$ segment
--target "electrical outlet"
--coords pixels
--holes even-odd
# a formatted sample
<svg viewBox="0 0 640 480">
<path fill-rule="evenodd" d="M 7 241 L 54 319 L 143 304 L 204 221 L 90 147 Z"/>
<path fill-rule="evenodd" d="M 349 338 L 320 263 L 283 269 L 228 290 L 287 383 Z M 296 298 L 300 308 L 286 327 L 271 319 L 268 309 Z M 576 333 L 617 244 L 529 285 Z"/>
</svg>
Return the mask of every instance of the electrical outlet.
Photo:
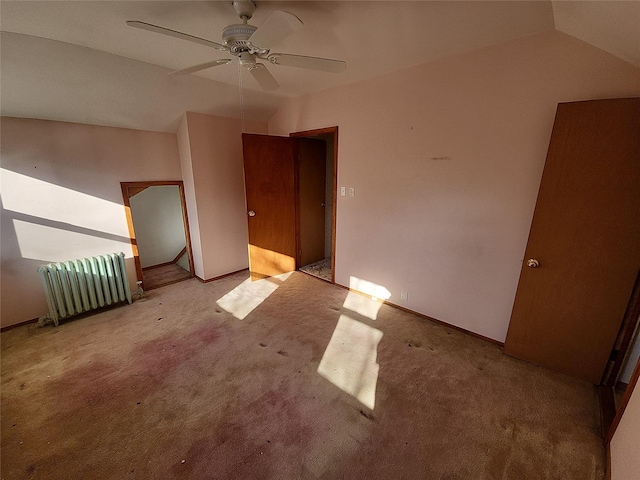
<svg viewBox="0 0 640 480">
<path fill-rule="evenodd" d="M 349 190 L 349 197 L 355 197 L 355 187 L 350 187 Z"/>
<path fill-rule="evenodd" d="M 340 191 L 340 195 L 342 196 L 346 196 L 346 187 L 344 186 L 342 186 Z"/>
<path fill-rule="evenodd" d="M 401 291 L 400 299 L 404 301 L 407 301 L 408 299 L 408 292 L 403 290 L 404 291 Z"/>
</svg>

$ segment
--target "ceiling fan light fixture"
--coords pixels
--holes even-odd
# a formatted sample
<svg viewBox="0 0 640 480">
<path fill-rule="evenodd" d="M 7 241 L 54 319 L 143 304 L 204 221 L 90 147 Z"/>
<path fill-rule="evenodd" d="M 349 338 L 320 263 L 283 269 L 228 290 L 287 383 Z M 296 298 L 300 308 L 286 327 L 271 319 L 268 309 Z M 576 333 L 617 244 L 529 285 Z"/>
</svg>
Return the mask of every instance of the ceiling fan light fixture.
<svg viewBox="0 0 640 480">
<path fill-rule="evenodd" d="M 256 65 L 256 61 L 255 56 L 249 52 L 242 52 L 239 56 L 239 61 L 240 65 L 244 67 L 248 67 L 250 69 Z"/>
</svg>

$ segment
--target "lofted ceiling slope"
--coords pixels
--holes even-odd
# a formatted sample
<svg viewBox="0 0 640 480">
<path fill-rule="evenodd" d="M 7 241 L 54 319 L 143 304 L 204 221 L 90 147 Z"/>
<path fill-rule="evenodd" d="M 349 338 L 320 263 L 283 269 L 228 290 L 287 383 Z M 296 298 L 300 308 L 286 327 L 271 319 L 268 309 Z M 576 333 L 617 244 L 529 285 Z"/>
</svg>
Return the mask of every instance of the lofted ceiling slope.
<svg viewBox="0 0 640 480">
<path fill-rule="evenodd" d="M 182 1 L 166 2 L 144 1 L 4 1 L 0 3 L 2 114 L 175 132 L 182 113 L 187 110 L 239 118 L 240 112 L 239 70 L 237 62 L 185 76 L 168 76 L 168 72 L 229 55 L 203 45 L 128 27 L 125 20 L 140 20 L 221 42 L 221 30 L 227 25 L 240 22 L 229 1 Z M 346 60 L 348 69 L 340 75 L 269 64 L 269 69 L 281 86 L 274 92 L 263 92 L 250 74 L 241 70 L 246 118 L 268 122 L 283 98 L 301 95 L 361 80 L 472 49 L 555 28 L 590 43 L 639 66 L 640 2 L 458 1 L 324 1 L 260 2 L 250 23 L 259 26 L 275 9 L 293 13 L 303 21 L 304 27 L 277 45 L 273 51 Z"/>
</svg>

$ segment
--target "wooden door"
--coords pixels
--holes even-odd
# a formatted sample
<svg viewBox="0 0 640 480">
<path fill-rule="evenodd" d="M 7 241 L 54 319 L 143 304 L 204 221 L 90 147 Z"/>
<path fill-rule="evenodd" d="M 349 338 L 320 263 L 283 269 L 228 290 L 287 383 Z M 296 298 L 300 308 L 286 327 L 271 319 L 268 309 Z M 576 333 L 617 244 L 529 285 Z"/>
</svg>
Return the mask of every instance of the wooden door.
<svg viewBox="0 0 640 480">
<path fill-rule="evenodd" d="M 326 142 L 319 140 L 301 138 L 297 140 L 298 162 L 299 202 L 299 265 L 303 266 L 311 264 L 324 259 L 325 241 L 325 226 L 326 222 L 325 213 L 326 199 L 325 195 L 326 179 Z"/>
<path fill-rule="evenodd" d="M 557 112 L 504 350 L 507 354 L 598 384 L 602 377 L 622 321 L 640 265 L 640 99 L 613 99 L 559 104 Z M 526 266 L 529 259 L 539 260 L 538 268 Z"/>
<path fill-rule="evenodd" d="M 249 252 L 249 261 L 252 278 L 262 278 L 292 271 L 296 269 L 295 204 L 295 186 L 293 140 L 287 138 L 262 135 L 243 134 L 243 148 L 248 216 Z"/>
</svg>

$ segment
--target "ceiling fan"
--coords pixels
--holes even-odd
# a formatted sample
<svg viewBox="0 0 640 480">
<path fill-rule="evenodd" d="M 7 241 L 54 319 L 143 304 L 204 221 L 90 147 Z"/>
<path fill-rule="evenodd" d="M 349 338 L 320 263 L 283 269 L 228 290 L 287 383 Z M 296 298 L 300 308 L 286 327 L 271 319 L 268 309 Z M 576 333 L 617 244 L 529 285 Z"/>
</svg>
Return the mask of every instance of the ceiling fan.
<svg viewBox="0 0 640 480">
<path fill-rule="evenodd" d="M 281 53 L 271 53 L 271 47 L 295 32 L 303 25 L 302 21 L 293 14 L 282 11 L 275 11 L 258 27 L 248 24 L 256 8 L 255 2 L 250 0 L 234 0 L 232 4 L 243 23 L 229 25 L 222 30 L 223 44 L 163 27 L 140 21 L 130 20 L 125 22 L 129 26 L 205 45 L 239 58 L 239 63 L 248 70 L 263 89 L 268 91 L 276 89 L 280 86 L 264 64 L 256 61 L 259 59 L 273 64 L 296 67 L 334 73 L 338 73 L 346 70 L 346 61 Z M 187 74 L 222 65 L 226 65 L 234 60 L 228 58 L 210 61 L 172 72 L 170 74 Z"/>
</svg>

